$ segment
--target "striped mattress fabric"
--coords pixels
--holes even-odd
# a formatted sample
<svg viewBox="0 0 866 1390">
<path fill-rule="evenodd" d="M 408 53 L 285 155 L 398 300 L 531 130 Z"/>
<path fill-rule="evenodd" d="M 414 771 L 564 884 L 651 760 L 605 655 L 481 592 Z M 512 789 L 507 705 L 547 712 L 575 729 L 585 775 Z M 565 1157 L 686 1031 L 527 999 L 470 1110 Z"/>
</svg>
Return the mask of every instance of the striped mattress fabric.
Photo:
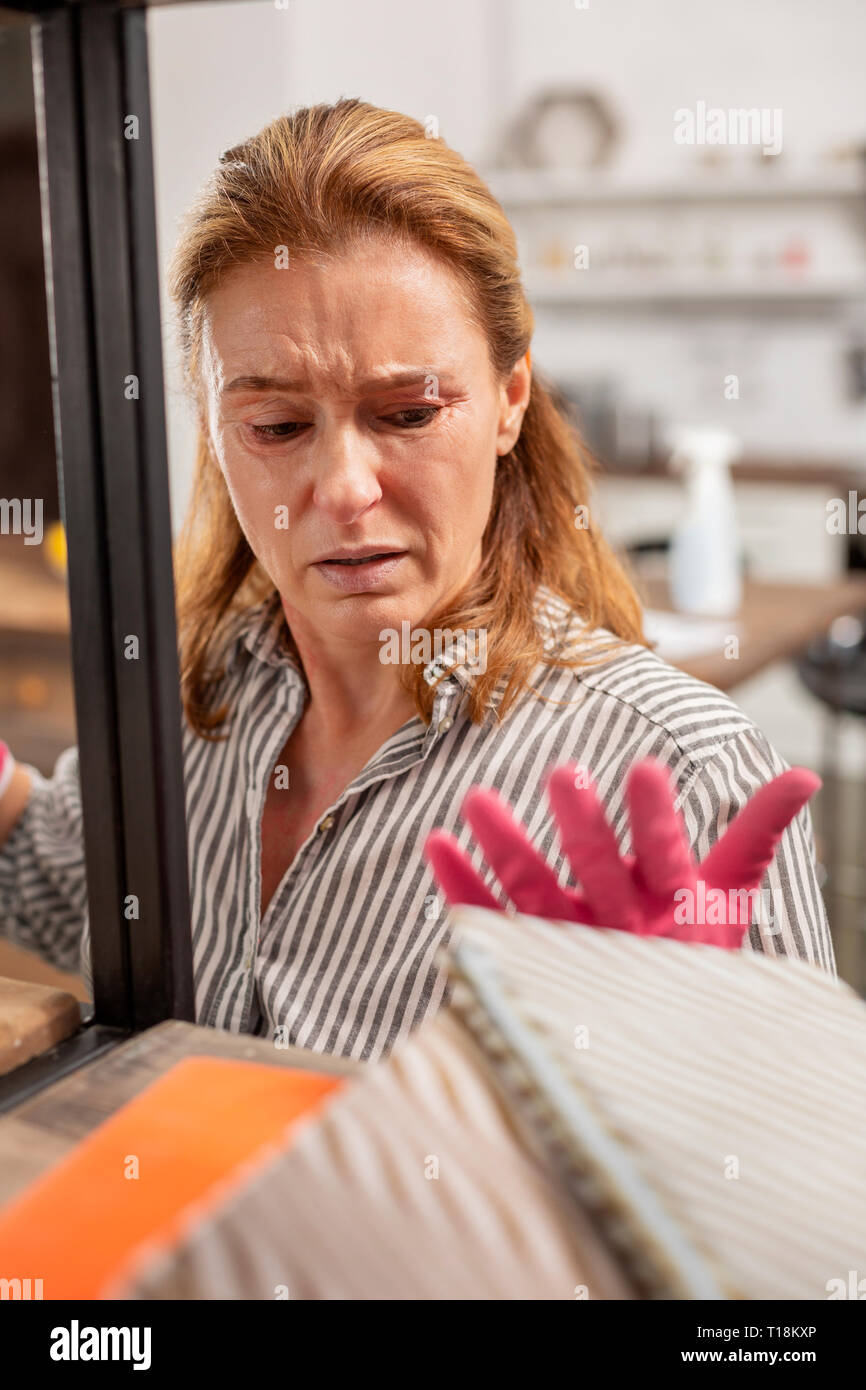
<svg viewBox="0 0 866 1390">
<path fill-rule="evenodd" d="M 482 1047 L 514 1110 L 575 1199 L 586 1204 L 640 1288 L 656 1286 L 660 1296 L 711 1297 L 714 1282 L 724 1297 L 824 1299 L 866 1265 L 866 1004 L 849 988 L 800 960 L 778 960 L 665 939 L 461 908 L 449 967 L 457 982 L 451 1005 Z"/>
<path fill-rule="evenodd" d="M 283 1152 L 228 1201 L 216 1216 L 204 1216 L 181 1244 L 149 1255 L 125 1286 L 112 1291 L 122 1299 L 218 1299 L 455 1300 L 631 1298 L 634 1290 L 580 1211 L 569 1211 L 544 1168 L 524 1147 L 470 1034 L 445 1010 L 385 1063 L 370 1068 L 306 1125 L 287 1137 Z"/>
<path fill-rule="evenodd" d="M 368 1068 L 308 1124 L 288 1136 L 282 1152 L 222 1209 L 201 1222 L 180 1247 L 161 1252 L 120 1295 L 129 1298 L 550 1299 L 694 1298 L 824 1299 L 866 1266 L 866 1134 L 862 1119 L 866 1094 L 866 1005 L 846 986 L 806 963 L 460 907 L 443 962 L 453 984 L 451 1004 L 383 1062 Z"/>
</svg>

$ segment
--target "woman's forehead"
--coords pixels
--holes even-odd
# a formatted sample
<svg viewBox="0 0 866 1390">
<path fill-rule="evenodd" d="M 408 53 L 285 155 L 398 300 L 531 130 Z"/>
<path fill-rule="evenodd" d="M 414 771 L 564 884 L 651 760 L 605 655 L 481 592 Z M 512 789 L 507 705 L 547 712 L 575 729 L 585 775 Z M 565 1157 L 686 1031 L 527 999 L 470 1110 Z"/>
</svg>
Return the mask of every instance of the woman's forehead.
<svg viewBox="0 0 866 1390">
<path fill-rule="evenodd" d="M 221 390 L 238 378 L 308 379 L 339 378 L 346 387 L 374 390 L 388 385 L 387 377 L 444 377 L 479 367 L 487 357 L 487 344 L 466 308 L 465 290 L 456 276 L 421 250 L 388 247 L 383 257 L 371 253 L 292 263 L 283 268 L 261 262 L 235 267 L 207 297 L 203 315 L 203 344 L 210 371 L 217 373 Z M 406 380 L 389 384 L 412 385 Z"/>
</svg>

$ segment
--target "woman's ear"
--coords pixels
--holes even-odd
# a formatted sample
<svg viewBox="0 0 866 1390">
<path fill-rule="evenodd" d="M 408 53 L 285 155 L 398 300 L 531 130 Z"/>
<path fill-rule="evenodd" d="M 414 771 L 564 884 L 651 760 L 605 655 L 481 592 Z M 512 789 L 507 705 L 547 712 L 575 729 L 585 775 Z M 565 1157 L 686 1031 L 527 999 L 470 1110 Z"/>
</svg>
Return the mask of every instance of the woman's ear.
<svg viewBox="0 0 866 1390">
<path fill-rule="evenodd" d="M 496 448 L 498 456 L 503 456 L 512 450 L 519 437 L 524 415 L 529 402 L 531 390 L 531 352 L 528 348 L 525 353 L 515 364 L 508 379 L 500 388 L 500 409 Z"/>
</svg>

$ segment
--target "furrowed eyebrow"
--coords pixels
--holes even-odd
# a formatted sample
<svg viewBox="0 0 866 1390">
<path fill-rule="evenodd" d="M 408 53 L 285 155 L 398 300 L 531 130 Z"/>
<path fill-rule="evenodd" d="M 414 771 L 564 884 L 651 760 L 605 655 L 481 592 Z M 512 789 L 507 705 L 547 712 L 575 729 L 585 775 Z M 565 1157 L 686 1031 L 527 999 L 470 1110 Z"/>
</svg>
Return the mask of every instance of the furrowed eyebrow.
<svg viewBox="0 0 866 1390">
<path fill-rule="evenodd" d="M 248 375 L 236 378 L 223 388 L 222 394 L 237 391 L 249 390 L 266 391 L 270 390 L 299 391 L 303 390 L 304 384 L 301 380 L 293 381 L 283 378 L 269 377 L 254 375 Z"/>
<path fill-rule="evenodd" d="M 437 384 L 443 380 L 444 372 L 436 372 L 428 368 L 412 368 L 402 371 L 379 376 L 371 376 L 358 383 L 358 389 L 362 391 L 382 391 L 397 387 L 414 385 L 425 386 L 430 378 Z M 302 392 L 309 387 L 304 379 L 293 380 L 286 378 L 255 375 L 246 375 L 235 378 L 224 388 L 222 394 L 238 391 L 267 391 Z"/>
</svg>

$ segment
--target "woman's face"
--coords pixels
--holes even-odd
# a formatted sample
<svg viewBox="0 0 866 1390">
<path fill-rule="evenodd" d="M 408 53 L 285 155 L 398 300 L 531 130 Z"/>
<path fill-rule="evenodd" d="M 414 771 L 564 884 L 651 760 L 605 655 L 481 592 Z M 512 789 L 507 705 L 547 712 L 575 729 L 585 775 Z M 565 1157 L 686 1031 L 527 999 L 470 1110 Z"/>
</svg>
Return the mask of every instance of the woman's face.
<svg viewBox="0 0 866 1390">
<path fill-rule="evenodd" d="M 296 261 L 287 268 L 245 264 L 231 271 L 208 297 L 203 326 L 203 365 L 208 433 L 248 543 L 278 589 L 292 631 L 307 638 L 378 644 L 380 629 L 421 624 L 440 601 L 453 595 L 481 562 L 481 540 L 490 511 L 497 457 L 513 448 L 530 394 L 529 354 L 503 384 L 494 376 L 484 335 L 472 320 L 459 279 L 424 250 L 383 241 L 319 263 Z"/>
</svg>

